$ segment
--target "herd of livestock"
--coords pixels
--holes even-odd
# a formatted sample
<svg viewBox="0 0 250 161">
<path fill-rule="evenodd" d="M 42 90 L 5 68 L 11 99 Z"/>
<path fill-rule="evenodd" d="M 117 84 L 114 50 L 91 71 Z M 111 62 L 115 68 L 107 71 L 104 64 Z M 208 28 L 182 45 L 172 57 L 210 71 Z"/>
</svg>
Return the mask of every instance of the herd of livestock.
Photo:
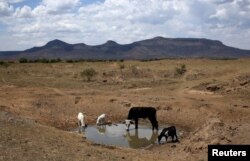
<svg viewBox="0 0 250 161">
<path fill-rule="evenodd" d="M 133 124 L 135 125 L 135 129 L 138 129 L 138 122 L 139 118 L 148 118 L 152 125 L 152 130 L 156 129 L 157 131 L 158 129 L 158 123 L 156 115 L 156 109 L 153 107 L 132 107 L 129 111 L 127 119 L 126 120 L 122 122 L 125 124 L 127 132 L 128 130 L 129 132 L 130 125 Z M 162 138 L 165 137 L 166 140 L 166 142 L 169 136 L 172 138 L 172 142 L 178 142 L 178 138 L 176 133 L 176 129 L 175 126 L 171 126 L 163 129 L 158 137 L 158 143 L 160 143 Z M 80 128 L 84 128 L 88 126 L 87 125 L 85 122 L 85 117 L 83 113 L 79 112 L 77 118 L 78 120 L 78 124 Z M 96 124 L 97 126 L 104 125 L 106 122 L 106 114 L 101 114 L 97 119 Z"/>
</svg>

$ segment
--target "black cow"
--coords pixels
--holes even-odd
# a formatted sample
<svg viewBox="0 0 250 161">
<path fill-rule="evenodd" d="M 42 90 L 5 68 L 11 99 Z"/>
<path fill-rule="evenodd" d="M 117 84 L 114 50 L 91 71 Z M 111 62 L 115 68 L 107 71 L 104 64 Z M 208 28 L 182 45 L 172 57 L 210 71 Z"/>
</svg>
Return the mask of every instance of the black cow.
<svg viewBox="0 0 250 161">
<path fill-rule="evenodd" d="M 156 129 L 157 131 L 158 129 L 158 122 L 156 118 L 156 109 L 152 107 L 132 107 L 129 112 L 126 122 L 127 132 L 129 129 L 129 128 L 131 121 L 128 120 L 134 120 L 135 122 L 135 129 L 138 129 L 138 119 L 141 118 L 145 118 L 143 119 L 147 118 L 149 119 L 152 125 L 152 130 Z"/>
<path fill-rule="evenodd" d="M 159 144 L 163 136 L 164 137 L 165 137 L 167 143 L 167 141 L 168 137 L 171 136 L 172 138 L 172 142 L 178 142 L 178 138 L 176 133 L 176 129 L 175 126 L 170 126 L 172 127 L 164 128 L 158 137 L 158 142 Z M 175 141 L 174 139 L 175 136 Z"/>
</svg>

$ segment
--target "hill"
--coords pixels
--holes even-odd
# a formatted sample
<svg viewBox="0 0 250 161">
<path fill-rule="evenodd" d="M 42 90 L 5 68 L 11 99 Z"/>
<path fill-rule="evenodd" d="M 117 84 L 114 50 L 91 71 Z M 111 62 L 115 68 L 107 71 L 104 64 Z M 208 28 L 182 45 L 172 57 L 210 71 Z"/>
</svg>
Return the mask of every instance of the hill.
<svg viewBox="0 0 250 161">
<path fill-rule="evenodd" d="M 43 46 L 39 47 L 35 47 L 28 49 L 24 51 L 16 51 L 0 52 L 0 59 L 9 59 L 14 60 L 23 57 L 30 59 L 44 58 L 53 59 L 51 58 L 72 59 L 97 59 L 101 60 L 116 59 L 127 59 L 134 60 L 132 59 L 144 60 L 153 59 L 176 58 L 235 58 L 250 57 L 250 50 L 244 50 L 227 46 L 221 42 L 216 40 L 203 39 L 191 38 L 173 38 L 155 37 L 155 38 L 134 42 L 130 44 L 119 44 L 115 42 L 110 40 L 103 44 L 99 45 L 92 46 L 81 43 L 77 44 L 70 44 L 57 39 L 49 42 Z"/>
</svg>

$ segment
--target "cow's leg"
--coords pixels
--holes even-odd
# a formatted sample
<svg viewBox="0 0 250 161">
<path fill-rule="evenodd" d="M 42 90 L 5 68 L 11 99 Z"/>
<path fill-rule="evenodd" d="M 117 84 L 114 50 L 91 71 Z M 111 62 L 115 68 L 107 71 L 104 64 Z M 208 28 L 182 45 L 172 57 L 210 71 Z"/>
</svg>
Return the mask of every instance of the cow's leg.
<svg viewBox="0 0 250 161">
<path fill-rule="evenodd" d="M 154 121 L 154 127 L 158 132 L 158 122 L 156 121 Z M 153 130 L 154 130 L 154 129 L 153 128 Z"/>
<path fill-rule="evenodd" d="M 175 134 L 176 139 L 175 142 L 179 142 L 177 135 Z"/>
<path fill-rule="evenodd" d="M 167 142 L 168 136 L 166 135 L 165 134 L 166 144 Z"/>
<path fill-rule="evenodd" d="M 135 129 L 138 129 L 138 118 L 135 118 Z"/>
<path fill-rule="evenodd" d="M 156 129 L 158 132 L 158 121 L 156 121 Z"/>
<path fill-rule="evenodd" d="M 78 124 L 78 131 L 80 134 L 81 130 L 81 121 L 79 119 Z"/>
<path fill-rule="evenodd" d="M 152 126 L 152 130 L 154 130 L 156 127 L 154 122 L 152 120 L 151 122 Z"/>
<path fill-rule="evenodd" d="M 152 130 L 156 129 L 157 131 L 158 129 L 158 123 L 155 116 L 151 116 L 153 117 L 149 117 L 149 119 L 152 125 Z"/>
<path fill-rule="evenodd" d="M 174 142 L 174 135 L 170 136 L 172 137 L 172 142 Z"/>
<path fill-rule="evenodd" d="M 154 130 L 155 126 L 155 124 L 152 117 L 147 118 L 150 120 L 152 126 L 152 130 Z"/>
</svg>

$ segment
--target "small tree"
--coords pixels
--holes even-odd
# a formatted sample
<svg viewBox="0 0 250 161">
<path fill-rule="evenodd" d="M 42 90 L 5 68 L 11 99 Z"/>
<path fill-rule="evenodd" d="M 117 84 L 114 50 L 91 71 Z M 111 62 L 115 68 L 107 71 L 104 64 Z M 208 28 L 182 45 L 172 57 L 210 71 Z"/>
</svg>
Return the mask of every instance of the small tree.
<svg viewBox="0 0 250 161">
<path fill-rule="evenodd" d="M 175 75 L 182 75 L 187 71 L 186 66 L 187 65 L 183 64 L 179 67 L 176 67 L 175 70 Z"/>
<path fill-rule="evenodd" d="M 89 69 L 85 69 L 85 70 L 81 72 L 81 76 L 87 78 L 87 81 L 91 81 L 91 78 L 97 75 L 97 72 L 92 68 L 87 68 Z"/>
</svg>

